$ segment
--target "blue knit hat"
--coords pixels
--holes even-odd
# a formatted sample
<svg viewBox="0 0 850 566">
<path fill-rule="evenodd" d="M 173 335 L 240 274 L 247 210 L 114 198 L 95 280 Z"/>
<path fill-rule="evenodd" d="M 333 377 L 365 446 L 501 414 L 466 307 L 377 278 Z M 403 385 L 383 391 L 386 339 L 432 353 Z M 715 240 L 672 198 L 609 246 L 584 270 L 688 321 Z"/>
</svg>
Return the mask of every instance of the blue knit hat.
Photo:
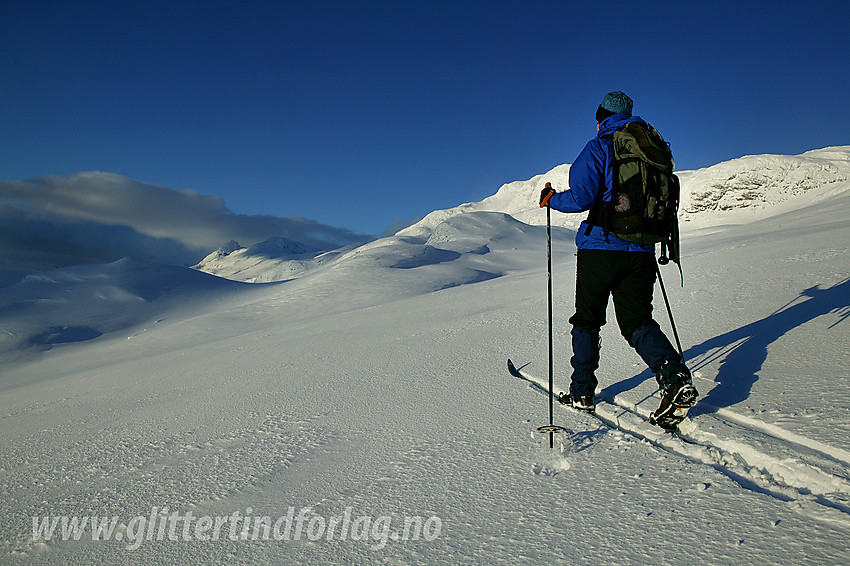
<svg viewBox="0 0 850 566">
<path fill-rule="evenodd" d="M 632 116 L 633 102 L 631 98 L 621 91 L 614 91 L 606 94 L 602 102 L 597 109 L 596 117 L 599 122 L 612 115 L 617 114 L 624 114 L 628 116 Z"/>
</svg>

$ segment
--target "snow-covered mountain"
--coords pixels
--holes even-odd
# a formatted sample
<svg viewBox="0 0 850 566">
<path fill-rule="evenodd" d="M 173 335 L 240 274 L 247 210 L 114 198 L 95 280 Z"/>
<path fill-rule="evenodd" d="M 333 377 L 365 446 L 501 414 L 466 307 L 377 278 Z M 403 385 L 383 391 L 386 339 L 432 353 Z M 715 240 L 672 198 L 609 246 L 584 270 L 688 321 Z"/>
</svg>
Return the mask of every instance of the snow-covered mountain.
<svg viewBox="0 0 850 566">
<path fill-rule="evenodd" d="M 766 155 L 743 157 L 700 170 L 678 172 L 682 185 L 681 217 L 686 235 L 689 221 L 702 226 L 725 222 L 746 222 L 785 210 L 781 204 L 807 193 L 811 202 L 845 189 L 850 178 L 850 145 L 810 151 L 798 156 Z M 484 212 L 507 214 L 521 222 L 532 225 L 545 225 L 545 215 L 537 205 L 538 195 L 547 181 L 558 190 L 567 190 L 570 165 L 565 164 L 527 180 L 505 184 L 493 195 L 482 200 L 432 212 L 415 224 L 400 231 L 394 237 L 367 244 L 363 250 L 396 244 L 408 246 L 415 240 L 423 245 L 444 222 L 456 216 Z M 278 253 L 276 244 L 263 243 L 249 248 L 214 252 L 197 265 L 197 269 L 239 281 L 256 282 L 278 281 L 298 276 L 325 263 L 351 255 L 335 252 L 311 255 L 309 250 L 294 251 L 285 244 Z M 575 230 L 587 214 L 552 214 L 552 225 Z"/>
<path fill-rule="evenodd" d="M 683 221 L 701 218 L 708 223 L 717 221 L 721 213 L 746 209 L 759 211 L 757 217 L 761 218 L 783 211 L 776 206 L 793 197 L 812 192 L 816 194 L 815 198 L 829 198 L 834 189 L 840 192 L 845 190 L 850 176 L 850 145 L 810 151 L 798 156 L 772 155 L 747 156 L 695 171 L 676 172 L 681 182 L 682 199 L 680 213 Z M 537 205 L 537 199 L 546 182 L 550 182 L 557 191 L 568 190 L 569 164 L 558 166 L 546 173 L 527 180 L 505 184 L 493 195 L 479 202 L 468 203 L 449 209 L 432 212 L 418 223 L 400 232 L 399 235 L 418 234 L 432 230 L 448 217 L 478 211 L 504 212 L 527 224 L 540 225 L 545 223 L 545 216 Z M 587 214 L 574 215 L 554 214 L 552 218 L 553 225 L 576 229 Z"/>
<path fill-rule="evenodd" d="M 688 218 L 703 212 L 721 212 L 743 209 L 764 210 L 800 195 L 814 191 L 821 198 L 826 198 L 835 193 L 829 189 L 844 190 L 843 186 L 850 178 L 850 145 L 810 151 L 798 156 L 764 155 L 744 157 L 696 171 L 687 171 L 679 174 L 684 189 L 681 209 L 684 217 Z"/>
<path fill-rule="evenodd" d="M 603 327 L 598 419 L 555 406 L 555 422 L 567 429 L 552 448 L 536 428 L 548 421 L 548 397 L 505 372 L 506 357 L 545 381 L 547 369 L 546 237 L 535 195 L 546 180 L 561 188 L 568 168 L 507 186 L 486 200 L 431 214 L 415 227 L 349 250 L 273 284 L 244 284 L 179 267 L 134 261 L 40 272 L 0 272 L 0 559 L 3 563 L 274 564 L 846 564 L 850 557 L 850 405 L 847 336 L 850 313 L 850 183 L 845 178 L 848 147 L 784 156 L 744 158 L 693 173 L 702 189 L 719 184 L 736 191 L 743 172 L 795 162 L 761 183 L 766 197 L 745 208 L 687 211 L 685 285 L 666 287 L 700 398 L 679 438 L 648 425 L 644 416 L 658 402 L 653 377 L 611 323 Z M 558 226 L 554 231 L 555 386 L 562 391 L 568 384 L 574 255 L 573 232 Z M 264 271 L 247 256 L 298 261 L 314 253 L 279 241 L 236 255 L 255 279 Z M 224 261 L 243 249 L 234 244 L 209 261 Z M 430 528 L 411 539 L 407 522 Z M 658 320 L 670 332 L 659 297 Z M 82 525 L 83 516 L 110 532 Z M 77 529 L 60 522 L 78 518 Z M 799 181 L 822 175 L 823 183 Z"/>
<path fill-rule="evenodd" d="M 246 247 L 241 246 L 238 242 L 232 241 L 207 256 L 194 267 L 199 270 L 221 277 L 251 283 L 259 283 L 289 279 L 338 255 L 338 251 L 326 252 L 307 245 L 284 238 L 274 238 Z"/>
</svg>

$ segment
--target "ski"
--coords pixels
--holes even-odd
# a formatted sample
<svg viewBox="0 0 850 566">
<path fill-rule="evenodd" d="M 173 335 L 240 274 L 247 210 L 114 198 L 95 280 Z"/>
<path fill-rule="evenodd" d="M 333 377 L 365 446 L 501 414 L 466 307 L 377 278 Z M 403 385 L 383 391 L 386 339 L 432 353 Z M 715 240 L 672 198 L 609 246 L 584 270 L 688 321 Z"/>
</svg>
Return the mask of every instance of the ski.
<svg viewBox="0 0 850 566">
<path fill-rule="evenodd" d="M 508 369 L 511 374 L 518 378 L 526 381 L 537 389 L 542 393 L 549 395 L 550 389 L 534 379 L 524 375 L 515 367 L 510 359 L 508 359 Z M 538 427 L 538 432 L 553 433 L 569 432 L 563 427 L 557 426 L 553 424 Z"/>
<path fill-rule="evenodd" d="M 526 374 L 524 374 L 516 368 L 511 359 L 506 360 L 509 373 L 515 377 L 526 381 L 539 390 L 547 395 L 550 395 L 550 389 L 534 378 Z"/>
<path fill-rule="evenodd" d="M 548 396 L 550 395 L 550 390 L 547 383 L 517 368 L 510 358 L 507 361 L 507 366 L 509 373 L 513 376 L 526 382 L 539 392 Z M 559 396 L 556 393 L 554 398 L 559 399 L 559 405 L 564 408 L 576 413 L 582 413 L 593 416 L 608 428 L 614 429 L 618 428 L 616 423 L 592 412 L 578 410 L 569 405 L 564 404 L 560 402 Z"/>
<path fill-rule="evenodd" d="M 649 424 L 660 428 L 667 432 L 675 434 L 684 440 L 689 441 L 681 435 L 678 427 L 686 419 L 688 412 L 688 407 L 676 407 L 660 416 L 651 413 L 647 416 L 640 414 L 635 408 L 623 406 L 619 403 L 603 403 L 597 404 L 597 410 L 603 404 L 602 410 L 588 411 L 576 409 L 569 405 L 561 403 L 563 406 L 577 413 L 585 413 L 595 417 L 608 427 L 618 429 L 623 429 L 622 423 L 628 417 L 634 416 Z M 507 359 L 507 366 L 509 373 L 513 376 L 527 382 L 542 393 L 549 395 L 551 390 L 543 381 L 517 368 L 511 359 Z M 552 391 L 556 398 L 560 397 Z"/>
</svg>

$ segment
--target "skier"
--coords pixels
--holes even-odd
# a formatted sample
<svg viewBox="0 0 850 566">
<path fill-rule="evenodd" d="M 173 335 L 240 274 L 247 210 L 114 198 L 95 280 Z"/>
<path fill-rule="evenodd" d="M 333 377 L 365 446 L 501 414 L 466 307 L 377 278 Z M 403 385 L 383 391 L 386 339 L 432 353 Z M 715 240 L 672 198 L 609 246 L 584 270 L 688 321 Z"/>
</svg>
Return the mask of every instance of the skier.
<svg viewBox="0 0 850 566">
<path fill-rule="evenodd" d="M 673 406 L 693 406 L 698 395 L 684 361 L 652 317 L 652 302 L 656 273 L 654 244 L 637 244 L 620 239 L 601 226 L 585 220 L 576 234 L 577 264 L 575 314 L 570 318 L 573 355 L 571 359 L 572 373 L 569 393 L 561 395 L 560 402 L 591 413 L 595 408 L 594 396 L 598 382 L 595 372 L 599 365 L 601 341 L 600 329 L 605 323 L 609 295 L 613 297 L 616 319 L 623 336 L 654 373 L 662 394 L 662 402 L 657 413 L 668 410 Z M 597 136 L 589 141 L 569 170 L 569 191 L 555 192 L 548 183 L 540 194 L 540 206 L 566 213 L 589 211 L 604 201 L 610 201 L 613 188 L 613 133 L 630 121 L 646 125 L 640 117 L 632 116 L 633 100 L 621 91 L 607 93 L 596 111 Z"/>
</svg>

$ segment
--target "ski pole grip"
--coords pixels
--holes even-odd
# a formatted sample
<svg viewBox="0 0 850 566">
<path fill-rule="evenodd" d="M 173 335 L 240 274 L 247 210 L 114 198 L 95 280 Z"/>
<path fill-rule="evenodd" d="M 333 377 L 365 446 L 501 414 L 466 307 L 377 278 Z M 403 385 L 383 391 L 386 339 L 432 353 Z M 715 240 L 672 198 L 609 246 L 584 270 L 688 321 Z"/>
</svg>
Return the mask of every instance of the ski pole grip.
<svg viewBox="0 0 850 566">
<path fill-rule="evenodd" d="M 550 182 L 546 182 L 544 188 L 541 192 L 540 199 L 540 206 L 541 208 L 549 206 L 549 201 L 552 196 L 555 192 L 552 187 Z"/>
</svg>

